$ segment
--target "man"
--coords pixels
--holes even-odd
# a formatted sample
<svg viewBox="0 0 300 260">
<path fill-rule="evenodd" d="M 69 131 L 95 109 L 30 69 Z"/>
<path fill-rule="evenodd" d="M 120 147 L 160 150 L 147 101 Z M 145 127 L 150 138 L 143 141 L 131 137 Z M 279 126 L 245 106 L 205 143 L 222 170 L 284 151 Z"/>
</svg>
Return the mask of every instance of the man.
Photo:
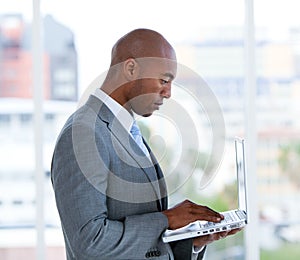
<svg viewBox="0 0 300 260">
<path fill-rule="evenodd" d="M 131 130 L 136 125 L 133 115 L 149 116 L 163 104 L 164 100 L 171 96 L 171 84 L 176 75 L 176 57 L 174 49 L 161 35 L 154 31 L 146 29 L 136 29 L 123 37 L 113 46 L 111 65 L 103 84 L 94 94 L 90 96 L 87 102 L 70 117 L 63 128 L 56 145 L 52 163 L 51 176 L 65 240 L 67 259 L 144 259 L 148 258 L 163 259 L 202 259 L 207 244 L 238 231 L 227 232 L 166 244 L 161 241 L 161 234 L 168 228 L 173 229 L 178 228 L 198 219 L 216 222 L 223 220 L 222 215 L 206 207 L 195 204 L 187 200 L 170 209 L 167 208 L 167 197 L 166 188 L 162 172 L 148 145 L 141 139 L 136 139 L 136 135 Z"/>
</svg>

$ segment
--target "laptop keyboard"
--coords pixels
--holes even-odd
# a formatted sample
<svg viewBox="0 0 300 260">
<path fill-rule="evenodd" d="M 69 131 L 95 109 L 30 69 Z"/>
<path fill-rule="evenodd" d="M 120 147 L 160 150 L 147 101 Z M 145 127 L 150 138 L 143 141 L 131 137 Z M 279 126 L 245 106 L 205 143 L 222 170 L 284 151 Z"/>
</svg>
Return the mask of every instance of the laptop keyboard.
<svg viewBox="0 0 300 260">
<path fill-rule="evenodd" d="M 222 222 L 225 223 L 231 222 L 236 220 L 236 217 L 234 213 L 232 212 L 228 212 L 224 214 L 224 220 L 221 221 L 222 224 Z"/>
<path fill-rule="evenodd" d="M 223 213 L 224 218 L 221 222 L 217 223 L 212 222 L 208 222 L 202 226 L 206 227 L 209 227 L 214 226 L 219 224 L 230 223 L 237 220 L 242 219 L 244 218 L 243 213 L 239 211 L 231 211 Z"/>
<path fill-rule="evenodd" d="M 235 213 L 237 214 L 240 219 L 244 219 L 245 217 L 245 213 L 241 211 L 236 211 Z"/>
</svg>

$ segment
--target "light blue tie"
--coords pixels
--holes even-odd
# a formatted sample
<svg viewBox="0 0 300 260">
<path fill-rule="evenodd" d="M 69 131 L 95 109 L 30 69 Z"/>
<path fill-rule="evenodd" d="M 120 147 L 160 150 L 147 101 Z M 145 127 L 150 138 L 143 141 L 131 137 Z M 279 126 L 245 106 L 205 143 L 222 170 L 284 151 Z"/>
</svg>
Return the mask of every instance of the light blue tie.
<svg viewBox="0 0 300 260">
<path fill-rule="evenodd" d="M 143 141 L 141 133 L 139 128 L 136 122 L 137 121 L 134 121 L 131 129 L 130 132 L 132 135 L 134 139 L 139 146 L 145 154 L 145 155 L 149 156 L 149 152 L 146 147 Z"/>
</svg>

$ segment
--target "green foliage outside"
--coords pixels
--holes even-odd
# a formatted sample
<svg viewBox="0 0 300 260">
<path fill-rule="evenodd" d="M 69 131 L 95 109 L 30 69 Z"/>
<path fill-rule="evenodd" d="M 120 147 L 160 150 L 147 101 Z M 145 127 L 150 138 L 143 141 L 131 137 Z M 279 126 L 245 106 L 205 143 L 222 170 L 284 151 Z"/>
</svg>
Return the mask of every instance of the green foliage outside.
<svg viewBox="0 0 300 260">
<path fill-rule="evenodd" d="M 280 248 L 270 251 L 266 250 L 261 250 L 260 259 L 263 260 L 299 260 L 300 258 L 300 244 L 293 244 L 285 243 L 287 244 L 283 244 Z"/>
</svg>

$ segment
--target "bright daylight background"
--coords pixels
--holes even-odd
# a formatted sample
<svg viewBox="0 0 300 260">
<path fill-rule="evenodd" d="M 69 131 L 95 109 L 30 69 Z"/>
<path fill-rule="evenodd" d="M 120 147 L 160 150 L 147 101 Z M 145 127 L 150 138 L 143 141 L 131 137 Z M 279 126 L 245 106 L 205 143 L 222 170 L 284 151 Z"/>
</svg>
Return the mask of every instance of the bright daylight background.
<svg viewBox="0 0 300 260">
<path fill-rule="evenodd" d="M 41 0 L 43 53 L 43 71 L 44 111 L 43 136 L 44 192 L 43 205 L 44 209 L 45 259 L 65 259 L 63 240 L 49 176 L 50 162 L 56 138 L 65 120 L 76 108 L 80 96 L 92 81 L 107 70 L 110 60 L 110 50 L 115 41 L 132 29 L 144 27 L 156 30 L 163 34 L 176 49 L 179 62 L 198 73 L 211 87 L 222 109 L 226 127 L 225 138 L 225 152 L 215 179 L 206 187 L 200 190 L 199 185 L 211 147 L 211 127 L 202 109 L 192 97 L 177 87 L 173 86 L 173 99 L 182 105 L 197 125 L 199 147 L 195 151 L 194 146 L 184 155 L 179 167 L 174 167 L 178 162 L 182 141 L 193 144 L 195 137 L 179 132 L 174 122 L 157 115 L 141 121 L 142 128 L 153 149 L 162 159 L 161 163 L 166 173 L 174 176 L 169 184 L 181 187 L 170 195 L 170 203 L 174 204 L 187 197 L 192 200 L 221 211 L 237 206 L 235 184 L 235 172 L 233 139 L 236 135 L 245 136 L 245 105 L 248 98 L 245 94 L 245 4 L 243 0 L 177 1 L 136 1 L 101 1 Z M 256 196 L 259 217 L 257 234 L 250 240 L 258 242 L 262 259 L 300 259 L 300 188 L 299 170 L 300 166 L 300 38 L 299 1 L 295 0 L 254 0 L 256 80 L 256 107 L 252 107 L 256 114 L 256 151 L 247 155 L 256 161 L 256 172 L 248 173 L 256 176 L 256 186 L 249 191 L 250 196 Z M 32 0 L 11 0 L 0 2 L 0 207 L 0 260 L 35 259 L 37 242 L 35 217 L 37 201 L 35 180 L 33 104 L 33 86 L 31 45 Z M 206 259 L 245 259 L 248 245 L 241 234 L 212 244 L 208 248 Z M 191 161 L 197 154 L 201 154 L 198 161 Z M 177 120 L 181 120 L 179 113 Z"/>
</svg>

